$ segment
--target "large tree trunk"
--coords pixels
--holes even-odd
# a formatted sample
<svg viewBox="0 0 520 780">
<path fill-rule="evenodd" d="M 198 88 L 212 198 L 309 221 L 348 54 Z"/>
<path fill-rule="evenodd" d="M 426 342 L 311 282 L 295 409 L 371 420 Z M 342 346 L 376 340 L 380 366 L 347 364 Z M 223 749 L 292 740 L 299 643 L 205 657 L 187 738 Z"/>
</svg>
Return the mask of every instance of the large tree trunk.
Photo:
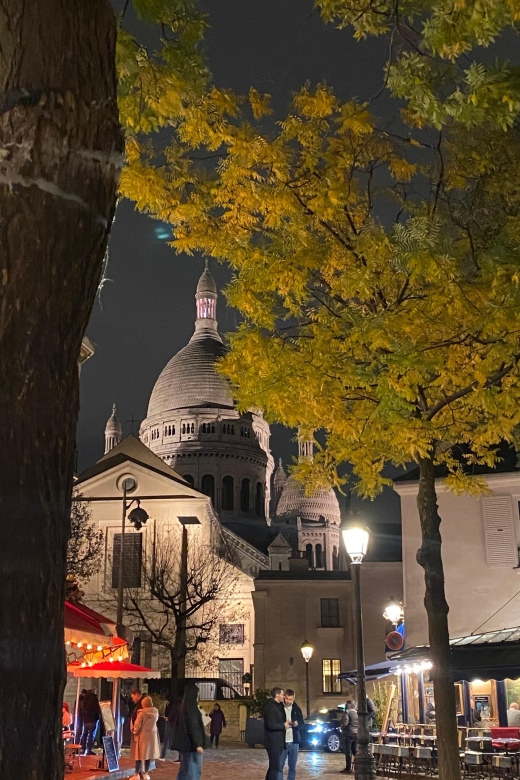
<svg viewBox="0 0 520 780">
<path fill-rule="evenodd" d="M 0 773 L 1 780 L 62 780 L 61 706 L 65 675 L 63 612 L 66 556 L 78 405 L 78 358 L 82 338 L 94 300 L 114 209 L 122 145 L 116 102 L 115 49 L 116 23 L 108 0 L 0 0 L 0 77 L 2 105 L 0 115 L 0 568 L 2 591 L 0 602 Z"/>
<path fill-rule="evenodd" d="M 431 673 L 434 685 L 438 756 L 440 780 L 455 780 L 460 778 L 460 769 L 454 681 L 450 653 L 448 623 L 448 605 L 445 597 L 444 576 L 441 552 L 440 517 L 438 512 L 433 459 L 429 458 L 421 458 L 419 462 L 420 472 L 419 490 L 417 499 L 422 535 L 422 544 L 417 553 L 417 561 L 425 570 L 425 606 L 428 618 L 429 640 L 433 667 Z"/>
</svg>

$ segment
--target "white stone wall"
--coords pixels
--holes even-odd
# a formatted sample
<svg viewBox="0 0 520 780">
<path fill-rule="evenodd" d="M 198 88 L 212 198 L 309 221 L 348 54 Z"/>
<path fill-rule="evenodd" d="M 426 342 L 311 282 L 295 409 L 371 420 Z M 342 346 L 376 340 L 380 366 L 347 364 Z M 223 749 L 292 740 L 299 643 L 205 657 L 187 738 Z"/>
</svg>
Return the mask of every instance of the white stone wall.
<svg viewBox="0 0 520 780">
<path fill-rule="evenodd" d="M 486 539 L 484 509 L 487 497 L 457 496 L 447 491 L 441 480 L 437 484 L 438 502 L 441 519 L 442 552 L 446 585 L 446 594 L 450 610 L 448 615 L 450 635 L 454 637 L 468 635 L 484 623 L 483 632 L 520 625 L 520 597 L 513 598 L 509 605 L 501 609 L 520 589 L 520 573 L 517 548 L 520 540 L 520 525 L 518 507 L 520 499 L 520 475 L 516 473 L 504 474 L 488 475 L 487 482 L 493 497 L 504 497 L 499 503 L 509 507 L 512 526 L 512 538 L 498 549 L 498 565 L 490 565 L 488 561 L 488 543 Z M 396 489 L 401 498 L 403 553 L 404 599 L 407 646 L 427 643 L 428 638 L 426 613 L 424 607 L 424 577 L 422 568 L 417 564 L 416 554 L 421 542 L 420 524 L 416 503 L 418 483 L 396 483 Z M 499 614 L 490 618 L 497 609 Z M 504 531 L 508 521 L 505 516 Z"/>
</svg>

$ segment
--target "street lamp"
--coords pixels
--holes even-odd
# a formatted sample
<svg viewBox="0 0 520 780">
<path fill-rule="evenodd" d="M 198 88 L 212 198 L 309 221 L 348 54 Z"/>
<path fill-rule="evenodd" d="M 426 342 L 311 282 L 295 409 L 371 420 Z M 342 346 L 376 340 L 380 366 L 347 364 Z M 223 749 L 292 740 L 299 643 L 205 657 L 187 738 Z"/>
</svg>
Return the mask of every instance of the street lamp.
<svg viewBox="0 0 520 780">
<path fill-rule="evenodd" d="M 383 617 L 397 627 L 400 622 L 402 621 L 404 613 L 401 604 L 395 602 L 391 602 L 384 610 Z"/>
<path fill-rule="evenodd" d="M 310 716 L 310 697 L 309 674 L 309 663 L 312 657 L 314 649 L 309 643 L 310 642 L 305 641 L 301 646 L 301 650 L 306 666 L 306 717 L 309 718 Z"/>
<path fill-rule="evenodd" d="M 128 519 L 134 526 L 137 531 L 140 531 L 149 518 L 148 514 L 140 505 L 140 500 L 136 498 L 127 503 L 127 493 L 136 489 L 136 482 L 132 477 L 127 477 L 122 481 L 123 502 L 122 515 L 121 538 L 119 567 L 118 582 L 117 621 L 117 633 L 121 638 L 125 638 L 125 630 L 123 626 L 124 562 L 124 552 L 125 530 L 127 514 L 132 505 L 136 502 L 137 506 L 128 514 Z"/>
<path fill-rule="evenodd" d="M 350 521 L 343 525 L 341 530 L 346 551 L 351 561 L 350 567 L 354 584 L 356 623 L 357 677 L 358 699 L 358 712 L 359 720 L 357 736 L 357 751 L 355 761 L 355 780 L 374 780 L 376 775 L 374 760 L 369 747 L 369 734 L 367 722 L 367 703 L 363 635 L 360 578 L 361 563 L 367 551 L 369 539 L 369 531 L 360 523 Z"/>
</svg>

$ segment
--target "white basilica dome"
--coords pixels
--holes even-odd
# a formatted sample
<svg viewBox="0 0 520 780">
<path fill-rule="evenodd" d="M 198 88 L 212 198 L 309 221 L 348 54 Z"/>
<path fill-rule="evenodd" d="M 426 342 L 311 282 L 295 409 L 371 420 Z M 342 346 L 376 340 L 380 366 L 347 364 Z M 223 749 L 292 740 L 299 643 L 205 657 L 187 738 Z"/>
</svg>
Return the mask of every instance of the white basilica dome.
<svg viewBox="0 0 520 780">
<path fill-rule="evenodd" d="M 317 491 L 311 495 L 306 495 L 304 485 L 293 477 L 289 476 L 282 489 L 276 509 L 276 517 L 300 517 L 304 520 L 318 521 L 322 518 L 330 523 L 339 525 L 341 520 L 339 504 L 333 489 Z"/>
<path fill-rule="evenodd" d="M 175 410 L 187 408 L 204 407 L 233 408 L 233 401 L 230 384 L 224 377 L 215 371 L 215 362 L 226 354 L 226 348 L 217 334 L 207 335 L 202 332 L 196 332 L 187 346 L 182 349 L 170 360 L 157 379 L 150 398 L 147 416 L 151 417 Z"/>
</svg>

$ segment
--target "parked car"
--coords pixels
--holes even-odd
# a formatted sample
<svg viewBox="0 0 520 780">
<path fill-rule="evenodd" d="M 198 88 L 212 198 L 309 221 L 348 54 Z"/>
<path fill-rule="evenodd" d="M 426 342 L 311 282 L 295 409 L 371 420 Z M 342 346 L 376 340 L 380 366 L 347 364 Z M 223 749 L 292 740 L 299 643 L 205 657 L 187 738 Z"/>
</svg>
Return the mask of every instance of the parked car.
<svg viewBox="0 0 520 780">
<path fill-rule="evenodd" d="M 305 727 L 301 735 L 301 739 L 300 748 L 310 750 L 324 750 L 328 752 L 336 753 L 340 751 L 341 747 L 341 720 L 344 713 L 344 706 L 335 708 L 321 710 L 318 712 L 312 713 L 305 723 Z"/>
</svg>

